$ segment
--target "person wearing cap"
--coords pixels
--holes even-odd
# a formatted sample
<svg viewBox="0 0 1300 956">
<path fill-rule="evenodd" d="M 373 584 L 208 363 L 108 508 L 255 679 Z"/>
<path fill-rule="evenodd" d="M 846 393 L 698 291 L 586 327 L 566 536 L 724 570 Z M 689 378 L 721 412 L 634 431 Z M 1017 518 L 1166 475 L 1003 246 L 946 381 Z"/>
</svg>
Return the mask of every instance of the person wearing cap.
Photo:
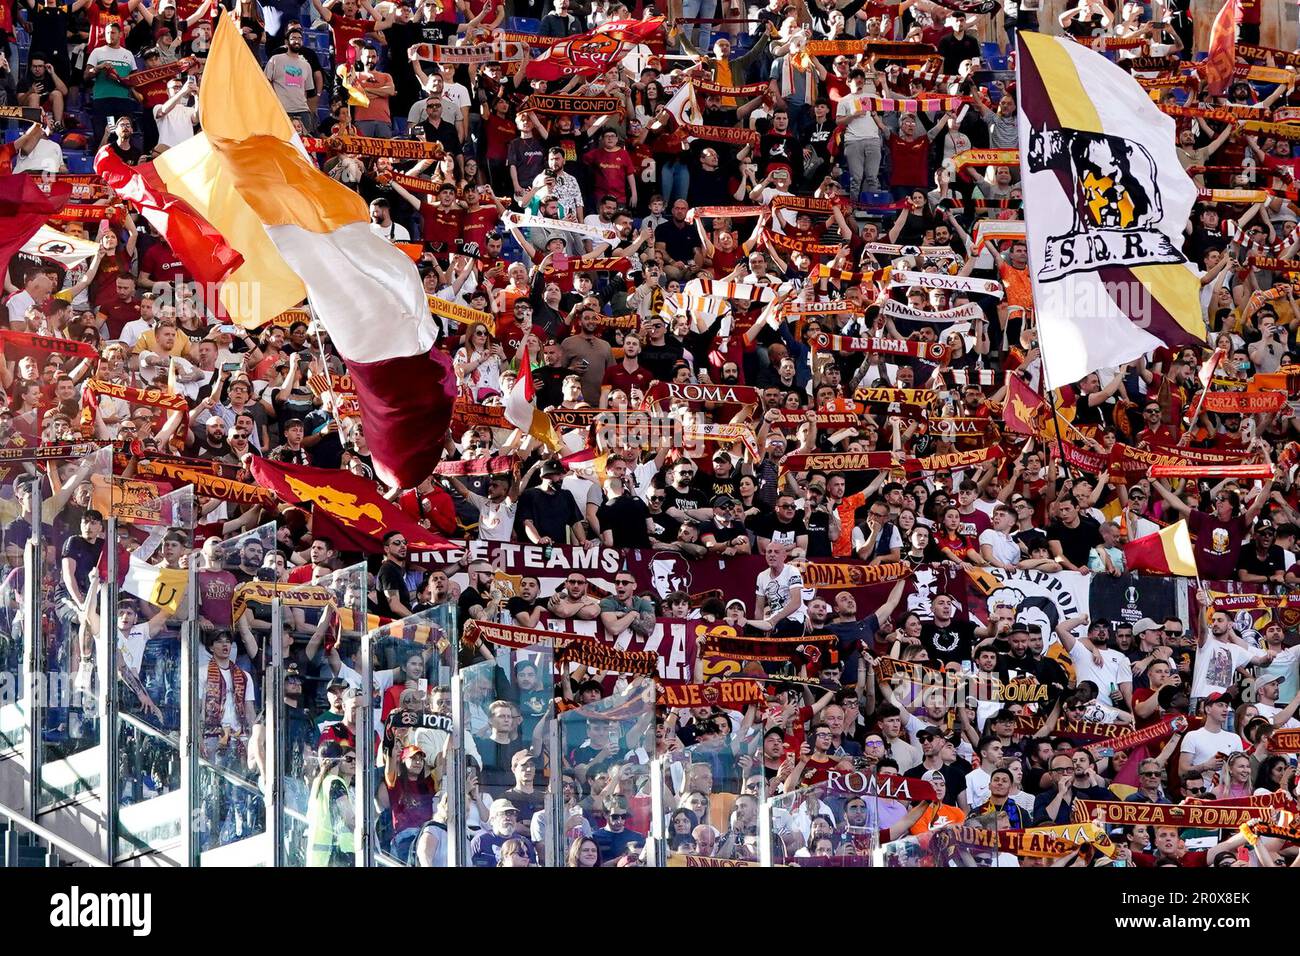
<svg viewBox="0 0 1300 956">
<path fill-rule="evenodd" d="M 1143 617 L 1132 625 L 1131 630 L 1136 643 L 1127 654 L 1131 662 L 1135 687 L 1145 686 L 1146 681 L 1143 675 L 1155 660 L 1171 660 L 1172 649 L 1164 645 L 1165 634 L 1163 626 L 1150 617 Z M 1117 636 L 1122 623 L 1116 626 Z"/>
<path fill-rule="evenodd" d="M 471 867 L 496 867 L 500 865 L 504 846 L 509 841 L 516 841 L 519 818 L 519 810 L 509 799 L 497 798 L 489 805 L 488 826 L 471 840 L 468 849 Z M 536 865 L 536 853 L 530 841 L 520 841 L 527 852 L 531 864 Z"/>
<path fill-rule="evenodd" d="M 1063 622 L 1055 630 L 1074 665 L 1077 683 L 1090 682 L 1101 691 L 1103 704 L 1117 703 L 1114 694 L 1118 692 L 1126 708 L 1131 711 L 1133 678 L 1131 664 L 1125 655 L 1107 646 L 1109 635 L 1109 623 L 1105 621 L 1091 622 L 1086 640 L 1075 638 L 1072 628 L 1080 623 L 1087 623 L 1086 615 Z"/>
<path fill-rule="evenodd" d="M 1285 556 L 1282 548 L 1275 544 L 1275 525 L 1270 519 L 1261 517 L 1254 524 L 1251 546 L 1243 546 L 1237 564 L 1237 579 L 1244 583 L 1282 583 L 1285 575 Z"/>
<path fill-rule="evenodd" d="M 306 865 L 314 867 L 354 867 L 355 801 L 357 754 L 351 746 L 330 740 L 319 748 L 317 773 L 311 783 L 307 804 L 307 854 Z"/>
<path fill-rule="evenodd" d="M 728 494 L 717 494 L 711 501 L 712 517 L 700 526 L 700 541 L 710 554 L 726 557 L 751 553 L 749 535 L 742 521 L 737 521 L 734 516 L 734 499 Z"/>
<path fill-rule="evenodd" d="M 572 494 L 561 486 L 561 480 L 567 469 L 559 460 L 551 459 L 542 464 L 540 485 L 525 490 L 520 496 L 516 516 L 516 536 L 535 545 L 550 546 L 567 544 L 570 532 L 574 543 L 582 547 L 588 547 L 588 538 L 582 515 Z"/>
<path fill-rule="evenodd" d="M 1258 714 L 1271 722 L 1273 726 L 1280 728 L 1293 728 L 1300 727 L 1300 722 L 1295 715 L 1300 706 L 1300 695 L 1296 695 L 1284 708 L 1278 705 L 1284 674 L 1275 672 L 1261 675 L 1256 678 L 1254 686 L 1256 697 L 1254 705 Z"/>
<path fill-rule="evenodd" d="M 389 845 L 389 852 L 398 860 L 406 862 L 409 851 L 422 826 L 432 817 L 438 786 L 432 775 L 432 769 L 422 748 L 414 744 L 401 744 L 397 736 L 391 742 L 385 741 L 384 786 L 377 790 L 377 804 L 380 810 L 391 809 L 393 836 Z"/>
<path fill-rule="evenodd" d="M 330 726 L 343 721 L 345 712 L 345 695 L 351 685 L 341 677 L 335 677 L 329 681 L 325 688 L 327 704 L 327 709 L 316 718 L 317 729 L 322 733 Z"/>
</svg>

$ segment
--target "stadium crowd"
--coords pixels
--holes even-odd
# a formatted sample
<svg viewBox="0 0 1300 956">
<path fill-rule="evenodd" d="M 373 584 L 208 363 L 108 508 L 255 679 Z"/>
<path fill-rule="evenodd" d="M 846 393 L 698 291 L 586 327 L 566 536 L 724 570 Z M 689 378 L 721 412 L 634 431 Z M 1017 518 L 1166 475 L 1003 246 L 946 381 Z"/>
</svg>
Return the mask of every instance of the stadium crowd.
<svg viewBox="0 0 1300 956">
<path fill-rule="evenodd" d="M 40 110 L 39 122 L 10 121 L 0 173 L 55 179 L 103 146 L 131 167 L 179 146 L 202 125 L 196 99 L 215 22 L 231 14 L 319 168 L 369 203 L 372 230 L 416 258 L 460 389 L 440 468 L 414 489 L 379 484 L 343 360 L 308 310 L 257 330 L 228 325 L 152 225 L 85 174 L 77 213 L 51 223 L 93 254 L 18 252 L 6 267 L 0 453 L 8 463 L 0 507 L 7 569 L 0 665 L 20 669 L 23 546 L 42 526 L 45 660 L 92 699 L 107 524 L 97 479 L 111 472 L 166 493 L 200 472 L 241 488 L 172 491 L 152 523 L 119 521 L 119 568 L 155 582 L 196 567 L 206 848 L 232 843 L 266 826 L 267 707 L 279 706 L 298 863 L 351 865 L 356 815 L 373 801 L 378 849 L 406 865 L 446 865 L 455 819 L 474 867 L 547 863 L 548 789 L 562 788 L 564 865 L 641 866 L 659 822 L 669 863 L 756 863 L 763 801 L 771 801 L 772 858 L 799 864 L 978 865 L 1300 866 L 1295 825 L 1297 689 L 1300 488 L 1295 482 L 1300 206 L 1296 206 L 1295 53 L 1266 59 L 1278 82 L 1241 79 L 1219 98 L 1179 71 L 1200 53 L 1185 4 L 1086 1 L 1051 13 L 1024 2 L 682 1 L 663 8 L 605 0 L 234 2 L 4 0 L 0 15 L 0 104 Z M 1019 183 L 1015 33 L 1028 28 L 1073 35 L 1127 66 L 1175 116 L 1179 156 L 1206 196 L 1187 225 L 1183 252 L 1200 272 L 1205 343 L 1165 348 L 1044 395 Z M 177 787 L 182 601 L 152 603 L 128 581 L 111 627 L 119 707 L 130 719 L 120 798 L 138 804 Z M 392 528 L 369 547 L 318 526 L 314 506 L 251 493 L 250 457 L 356 477 L 457 550 L 429 553 Z M 688 636 L 678 699 L 640 671 L 610 671 L 519 636 L 550 629 L 630 653 L 675 627 Z M 561 79 L 530 78 L 529 65 L 567 38 L 661 15 L 663 24 L 605 64 Z M 1199 574 L 1178 579 L 1129 569 L 1125 545 L 1186 519 Z M 79 704 L 46 708 L 41 743 L 67 758 L 108 732 Z M 1189 828 L 1177 814 L 1132 815 L 1090 802 L 1189 806 L 1226 799 L 1232 823 Z M 1039 853 L 1005 833 L 1104 821 Z M 283 585 L 281 673 L 270 682 L 273 585 Z M 348 150 L 360 137 L 440 146 L 418 162 L 400 148 Z M 112 451 L 36 461 L 37 446 L 104 442 Z M 505 406 L 525 386 L 543 417 L 522 428 Z M 361 686 L 360 634 L 378 624 L 371 688 Z M 701 689 L 719 679 L 759 690 L 733 705 Z M 1240 24 L 1241 43 L 1259 43 L 1259 0 Z M 1191 469 L 1182 477 L 1149 477 L 1158 456 Z M 357 793 L 358 761 L 376 766 L 374 793 Z M 376 739 L 357 741 L 357 710 L 369 707 Z M 184 68 L 139 86 L 130 75 L 176 63 Z M 1264 465 L 1264 477 L 1219 477 L 1236 465 Z M 462 680 L 464 713 L 452 715 L 451 680 Z M 468 780 L 447 783 L 459 747 Z"/>
</svg>

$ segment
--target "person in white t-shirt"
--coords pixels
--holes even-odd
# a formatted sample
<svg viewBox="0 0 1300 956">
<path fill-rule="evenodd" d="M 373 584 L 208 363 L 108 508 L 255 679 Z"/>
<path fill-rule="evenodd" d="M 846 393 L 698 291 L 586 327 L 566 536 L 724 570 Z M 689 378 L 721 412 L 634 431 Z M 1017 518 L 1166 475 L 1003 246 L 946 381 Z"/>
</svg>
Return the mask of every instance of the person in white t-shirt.
<svg viewBox="0 0 1300 956">
<path fill-rule="evenodd" d="M 1215 611 L 1212 616 L 1209 633 L 1201 636 L 1194 662 L 1191 692 L 1191 700 L 1194 708 L 1197 701 L 1225 691 L 1235 682 L 1235 674 L 1238 669 L 1253 664 L 1267 664 L 1277 655 L 1271 651 L 1261 652 L 1238 643 L 1233 633 L 1231 616 L 1223 611 Z"/>
<path fill-rule="evenodd" d="M 153 114 L 158 130 L 158 141 L 155 154 L 182 143 L 194 135 L 198 112 L 196 95 L 197 81 L 194 76 L 183 81 L 177 76 L 168 81 L 167 87 L 169 98 L 163 103 L 153 106 Z"/>
<path fill-rule="evenodd" d="M 786 563 L 788 550 L 784 544 L 774 541 L 765 548 L 765 557 L 769 567 L 757 576 L 755 616 L 770 626 L 775 633 L 786 634 L 796 634 L 800 632 L 806 619 L 802 576 L 798 569 Z"/>
<path fill-rule="evenodd" d="M 1184 779 L 1193 774 L 1200 773 L 1206 788 L 1215 786 L 1214 778 L 1221 769 L 1228 754 L 1244 751 L 1245 745 L 1239 735 L 1223 729 L 1231 709 L 1229 697 L 1221 692 L 1215 692 L 1206 699 L 1204 712 L 1205 725 L 1186 734 L 1182 740 L 1178 767 L 1180 777 Z"/>
<path fill-rule="evenodd" d="M 964 809 L 970 812 L 983 806 L 990 797 L 990 772 L 997 768 L 1002 758 L 1002 743 L 996 735 L 986 734 L 979 742 L 980 765 L 965 775 L 966 788 L 960 796 L 964 803 Z"/>
<path fill-rule="evenodd" d="M 6 303 L 10 327 L 17 327 L 19 323 L 25 321 L 27 310 L 41 305 L 49 298 L 53 284 L 48 274 L 43 271 L 32 271 L 24 282 L 23 288 L 8 299 Z"/>
<path fill-rule="evenodd" d="M 1109 625 L 1103 621 L 1097 621 L 1090 626 L 1087 640 L 1077 640 L 1066 623 L 1056 629 L 1065 649 L 1069 653 L 1075 669 L 1077 684 L 1088 680 L 1097 687 L 1103 702 L 1114 702 L 1113 693 L 1118 690 L 1128 710 L 1132 709 L 1132 670 L 1130 661 L 1122 654 L 1106 646 L 1109 635 Z"/>
<path fill-rule="evenodd" d="M 116 671 L 119 679 L 133 691 L 143 711 L 159 720 L 164 718 L 163 712 L 150 697 L 140 678 L 140 674 L 146 643 L 165 628 L 169 614 L 166 608 L 162 608 L 148 621 L 139 624 L 139 610 L 133 602 L 124 602 L 119 605 L 117 616 L 118 629 Z M 98 616 L 93 611 L 89 621 L 92 628 L 98 628 Z M 93 601 L 88 604 L 92 609 L 96 606 Z"/>
<path fill-rule="evenodd" d="M 476 494 L 455 476 L 445 476 L 445 481 L 479 511 L 478 538 L 484 541 L 511 541 L 520 484 L 511 482 L 509 476 L 495 475 L 489 480 L 487 497 Z M 523 481 L 531 477 L 531 471 L 541 465 L 539 460 Z"/>
<path fill-rule="evenodd" d="M 1000 504 L 993 509 L 990 519 L 991 527 L 980 533 L 979 540 L 980 552 L 985 561 L 994 566 L 1009 570 L 1016 569 L 1021 559 L 1020 547 L 1011 537 L 1009 533 L 1015 521 L 1013 513 L 1007 506 Z M 978 500 L 975 507 L 979 507 Z"/>
<path fill-rule="evenodd" d="M 14 166 L 14 173 L 35 172 L 57 173 L 65 170 L 65 158 L 60 144 L 46 137 L 40 137 L 27 152 L 21 154 Z"/>
<path fill-rule="evenodd" d="M 1285 707 L 1278 706 L 1278 698 L 1284 677 L 1280 672 L 1259 676 L 1254 685 L 1257 698 L 1254 705 L 1259 715 L 1272 721 L 1275 726 L 1288 729 L 1300 728 L 1300 721 L 1294 716 L 1298 705 L 1300 705 L 1300 695 L 1293 699 L 1291 703 Z"/>
<path fill-rule="evenodd" d="M 383 197 L 378 197 L 370 203 L 370 229 L 376 235 L 390 242 L 405 242 L 410 240 L 409 229 L 392 219 L 390 203 Z"/>
</svg>

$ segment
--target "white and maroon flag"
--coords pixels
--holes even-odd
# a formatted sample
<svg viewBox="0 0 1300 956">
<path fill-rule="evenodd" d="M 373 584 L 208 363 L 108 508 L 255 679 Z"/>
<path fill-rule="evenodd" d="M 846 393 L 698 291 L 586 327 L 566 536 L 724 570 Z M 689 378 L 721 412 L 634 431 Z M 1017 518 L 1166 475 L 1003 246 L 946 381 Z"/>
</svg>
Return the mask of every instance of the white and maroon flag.
<svg viewBox="0 0 1300 956">
<path fill-rule="evenodd" d="M 1093 370 L 1129 362 L 1162 346 L 1176 347 L 1205 340 L 1198 274 L 1182 253 L 1183 230 L 1198 192 L 1176 157 L 1173 119 L 1162 113 L 1132 77 L 1102 55 L 1068 39 L 1021 32 L 1018 59 L 1019 140 L 1030 273 L 1046 386 L 1052 390 L 1078 381 Z"/>
</svg>

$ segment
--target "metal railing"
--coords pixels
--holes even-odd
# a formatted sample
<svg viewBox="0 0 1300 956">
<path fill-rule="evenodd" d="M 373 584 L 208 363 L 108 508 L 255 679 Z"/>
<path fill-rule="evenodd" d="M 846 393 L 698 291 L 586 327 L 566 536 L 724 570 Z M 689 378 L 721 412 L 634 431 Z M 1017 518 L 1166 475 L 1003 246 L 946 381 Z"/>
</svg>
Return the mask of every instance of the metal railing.
<svg viewBox="0 0 1300 956">
<path fill-rule="evenodd" d="M 0 816 L 6 819 L 11 824 L 29 832 L 55 848 L 61 853 L 88 867 L 106 868 L 110 865 L 87 852 L 64 838 L 44 827 L 15 810 L 0 804 Z"/>
</svg>

